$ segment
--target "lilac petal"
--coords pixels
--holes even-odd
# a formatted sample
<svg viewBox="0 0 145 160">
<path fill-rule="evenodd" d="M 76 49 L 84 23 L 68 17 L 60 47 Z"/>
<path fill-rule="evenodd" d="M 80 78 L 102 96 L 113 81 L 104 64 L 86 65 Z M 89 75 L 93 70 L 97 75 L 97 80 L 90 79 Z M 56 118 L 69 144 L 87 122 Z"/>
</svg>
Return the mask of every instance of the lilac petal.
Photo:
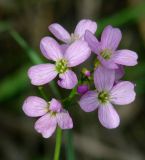
<svg viewBox="0 0 145 160">
<path fill-rule="evenodd" d="M 60 79 L 61 80 L 57 80 L 59 81 L 57 82 L 59 86 L 63 88 L 70 89 L 74 88 L 78 82 L 77 76 L 76 75 L 73 71 L 69 70 L 68 70 L 64 73 L 59 75 Z"/>
<path fill-rule="evenodd" d="M 127 66 L 133 66 L 137 64 L 137 61 L 138 57 L 136 53 L 136 52 L 130 50 L 125 49 L 121 50 L 116 51 L 115 55 L 114 53 L 114 58 L 113 58 L 115 62 L 115 63 Z"/>
<path fill-rule="evenodd" d="M 84 40 L 85 38 L 85 40 L 88 44 L 91 50 L 98 55 L 99 55 L 101 48 L 100 49 L 100 44 L 96 37 L 89 31 L 87 30 L 85 33 Z"/>
<path fill-rule="evenodd" d="M 64 54 L 69 46 L 68 44 L 61 44 L 60 46 L 63 54 Z"/>
<path fill-rule="evenodd" d="M 85 20 L 81 20 L 77 25 L 75 29 L 74 34 L 79 35 L 80 38 L 83 38 L 84 35 L 86 30 L 88 30 L 94 34 L 95 33 L 97 29 L 97 25 L 96 22 L 93 21 L 88 19 L 83 19 Z"/>
<path fill-rule="evenodd" d="M 110 98 L 112 103 L 119 105 L 125 105 L 130 103 L 134 101 L 135 99 L 136 94 L 135 93 L 134 88 L 134 84 L 130 82 L 126 81 L 121 81 L 123 82 L 120 82 L 113 87 L 110 93 Z"/>
<path fill-rule="evenodd" d="M 84 110 L 86 112 L 91 112 L 98 108 L 99 103 L 97 99 L 97 92 L 95 91 L 88 91 L 88 92 L 84 94 L 81 98 L 79 102 L 79 104 L 82 110 Z"/>
<path fill-rule="evenodd" d="M 63 129 L 69 129 L 73 128 L 73 123 L 72 119 L 69 114 L 68 111 L 64 110 L 63 110 L 59 113 L 57 113 L 56 118 L 57 118 L 57 122 L 60 128 Z"/>
<path fill-rule="evenodd" d="M 114 61 L 112 58 L 108 60 L 105 60 L 103 57 L 99 56 L 97 57 L 103 66 L 109 69 L 117 69 L 118 67 L 118 66 Z"/>
<path fill-rule="evenodd" d="M 113 86 L 115 79 L 115 74 L 114 70 L 110 70 L 100 66 L 101 67 L 98 67 L 94 73 L 94 81 L 96 88 L 98 91 L 102 91 L 104 90 L 109 91 Z"/>
<path fill-rule="evenodd" d="M 43 85 L 50 82 L 51 81 L 57 76 L 57 73 L 55 69 L 55 65 L 51 64 L 41 64 L 33 66 L 28 70 L 28 75 L 30 79 L 32 84 L 38 86 L 36 85 L 40 86 L 38 85 Z"/>
<path fill-rule="evenodd" d="M 124 75 L 125 74 L 124 67 L 121 65 L 119 65 L 118 69 L 115 70 L 115 80 L 117 81 L 121 79 Z"/>
<path fill-rule="evenodd" d="M 65 53 L 65 55 L 64 55 L 68 62 L 68 67 L 73 67 L 78 65 L 82 63 L 89 58 L 89 57 L 91 53 L 91 51 L 87 43 L 87 42 L 81 40 L 77 40 L 79 41 L 76 41 L 69 46 Z"/>
<path fill-rule="evenodd" d="M 66 43 L 70 40 L 70 35 L 67 30 L 65 30 L 60 24 L 56 23 L 55 23 L 53 24 L 52 24 L 48 27 L 50 32 L 56 37 L 60 40 Z"/>
<path fill-rule="evenodd" d="M 58 60 L 63 58 L 63 56 L 60 46 L 53 38 L 49 37 L 45 37 L 41 40 L 40 44 L 40 48 L 43 55 L 47 58 L 51 60 L 57 61 Z"/>
<path fill-rule="evenodd" d="M 44 138 L 49 138 L 54 132 L 56 128 L 57 124 L 57 122 L 56 117 L 49 114 L 47 114 L 43 116 L 36 121 L 35 126 L 35 130 L 39 133 L 41 133 Z"/>
<path fill-rule="evenodd" d="M 60 102 L 54 98 L 50 101 L 50 105 L 49 109 L 54 112 L 60 112 L 60 111 L 62 107 Z"/>
<path fill-rule="evenodd" d="M 122 37 L 121 31 L 117 28 L 113 28 L 113 27 L 109 25 L 110 26 L 105 27 L 105 28 L 101 36 L 101 42 L 104 49 L 106 48 L 112 50 L 116 50 L 116 49 L 118 46 Z"/>
<path fill-rule="evenodd" d="M 47 114 L 48 109 L 48 105 L 46 101 L 43 99 L 39 97 L 33 96 L 28 97 L 26 100 L 25 100 L 23 105 L 22 108 L 24 112 L 27 116 L 34 117 L 38 117 L 44 115 L 46 112 Z"/>
<path fill-rule="evenodd" d="M 108 104 L 100 106 L 99 105 L 98 112 L 98 117 L 101 124 L 105 127 L 109 129 L 112 129 L 118 127 L 120 123 L 120 119 L 118 114 L 112 105 L 113 104 L 108 103 Z"/>
</svg>

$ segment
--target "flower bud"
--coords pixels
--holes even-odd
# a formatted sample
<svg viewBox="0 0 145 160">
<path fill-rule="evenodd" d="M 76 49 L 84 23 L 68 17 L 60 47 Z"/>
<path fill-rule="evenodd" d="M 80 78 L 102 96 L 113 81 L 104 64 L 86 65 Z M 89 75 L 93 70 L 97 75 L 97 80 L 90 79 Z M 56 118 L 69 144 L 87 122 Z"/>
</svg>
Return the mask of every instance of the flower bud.
<svg viewBox="0 0 145 160">
<path fill-rule="evenodd" d="M 91 75 L 91 73 L 88 69 L 84 68 L 83 68 L 82 72 L 86 77 L 90 77 Z"/>
<path fill-rule="evenodd" d="M 89 89 L 89 86 L 85 84 L 81 84 L 83 85 L 79 85 L 77 88 L 77 92 L 82 95 L 86 93 Z"/>
</svg>

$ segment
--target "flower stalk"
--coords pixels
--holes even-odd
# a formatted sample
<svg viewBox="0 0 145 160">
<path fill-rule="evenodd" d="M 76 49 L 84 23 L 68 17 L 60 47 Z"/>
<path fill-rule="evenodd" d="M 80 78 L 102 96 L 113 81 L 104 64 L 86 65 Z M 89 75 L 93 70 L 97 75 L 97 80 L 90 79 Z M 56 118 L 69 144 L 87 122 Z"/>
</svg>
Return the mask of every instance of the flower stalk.
<svg viewBox="0 0 145 160">
<path fill-rule="evenodd" d="M 58 126 L 56 133 L 56 141 L 54 155 L 54 160 L 59 160 L 60 158 L 59 159 L 60 155 L 61 146 L 62 138 L 62 131 Z"/>
</svg>

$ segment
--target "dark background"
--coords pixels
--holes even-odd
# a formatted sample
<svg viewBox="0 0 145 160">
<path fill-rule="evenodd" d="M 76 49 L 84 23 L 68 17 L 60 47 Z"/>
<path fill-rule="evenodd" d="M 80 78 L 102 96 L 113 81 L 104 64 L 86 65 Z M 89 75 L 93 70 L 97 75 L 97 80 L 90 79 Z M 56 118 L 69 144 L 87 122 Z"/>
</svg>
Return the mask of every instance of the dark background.
<svg viewBox="0 0 145 160">
<path fill-rule="evenodd" d="M 74 121 L 74 129 L 70 132 L 65 131 L 63 135 L 63 142 L 60 160 L 145 160 L 145 108 L 144 104 L 145 88 L 145 0 L 111 0 L 109 1 L 101 0 L 30 0 L 0 0 L 0 160 L 52 160 L 55 142 L 55 135 L 49 139 L 43 139 L 41 135 L 37 134 L 33 128 L 35 119 L 26 117 L 22 111 L 22 105 L 25 98 L 30 95 L 41 95 L 37 87 L 32 86 L 27 76 L 27 71 L 30 66 L 34 64 L 41 63 L 41 61 L 47 62 L 42 56 L 39 49 L 39 45 L 40 39 L 44 36 L 51 35 L 48 31 L 48 25 L 54 22 L 59 22 L 72 33 L 79 19 L 90 18 L 98 23 L 97 35 L 99 37 L 102 30 L 107 24 L 111 24 L 120 28 L 122 32 L 123 37 L 119 48 L 127 48 L 136 51 L 139 56 L 139 64 L 134 67 L 126 68 L 126 75 L 123 79 L 133 81 L 136 85 L 137 99 L 130 105 L 116 108 L 120 115 L 121 119 L 121 125 L 116 130 L 108 130 L 102 127 L 98 121 L 97 112 L 87 113 L 83 112 L 78 105 L 73 105 L 69 109 Z M 45 90 L 51 98 L 56 94 L 51 86 L 46 85 Z M 70 92 L 59 89 L 62 97 L 66 97 Z M 93 57 L 84 65 L 89 66 L 92 62 Z"/>
</svg>

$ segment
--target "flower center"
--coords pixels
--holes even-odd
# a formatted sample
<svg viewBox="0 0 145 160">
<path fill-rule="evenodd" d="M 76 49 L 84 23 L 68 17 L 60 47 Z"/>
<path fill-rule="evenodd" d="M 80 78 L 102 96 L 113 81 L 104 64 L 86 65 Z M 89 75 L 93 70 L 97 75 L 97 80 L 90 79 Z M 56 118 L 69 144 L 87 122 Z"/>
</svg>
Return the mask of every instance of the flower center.
<svg viewBox="0 0 145 160">
<path fill-rule="evenodd" d="M 106 60 L 110 59 L 110 58 L 112 54 L 112 53 L 109 49 L 105 49 L 105 50 L 101 52 L 101 56 Z"/>
<path fill-rule="evenodd" d="M 100 102 L 104 104 L 105 103 L 109 101 L 109 96 L 108 92 L 104 91 L 103 91 L 99 93 L 98 98 Z"/>
<path fill-rule="evenodd" d="M 73 43 L 75 41 L 80 39 L 79 35 L 77 35 L 73 33 L 71 33 L 71 37 L 68 43 L 69 44 Z"/>
<path fill-rule="evenodd" d="M 64 59 L 60 59 L 62 60 L 57 61 L 55 65 L 56 67 L 57 72 L 58 70 L 58 73 L 63 73 L 68 69 L 67 65 L 67 61 Z"/>
</svg>

